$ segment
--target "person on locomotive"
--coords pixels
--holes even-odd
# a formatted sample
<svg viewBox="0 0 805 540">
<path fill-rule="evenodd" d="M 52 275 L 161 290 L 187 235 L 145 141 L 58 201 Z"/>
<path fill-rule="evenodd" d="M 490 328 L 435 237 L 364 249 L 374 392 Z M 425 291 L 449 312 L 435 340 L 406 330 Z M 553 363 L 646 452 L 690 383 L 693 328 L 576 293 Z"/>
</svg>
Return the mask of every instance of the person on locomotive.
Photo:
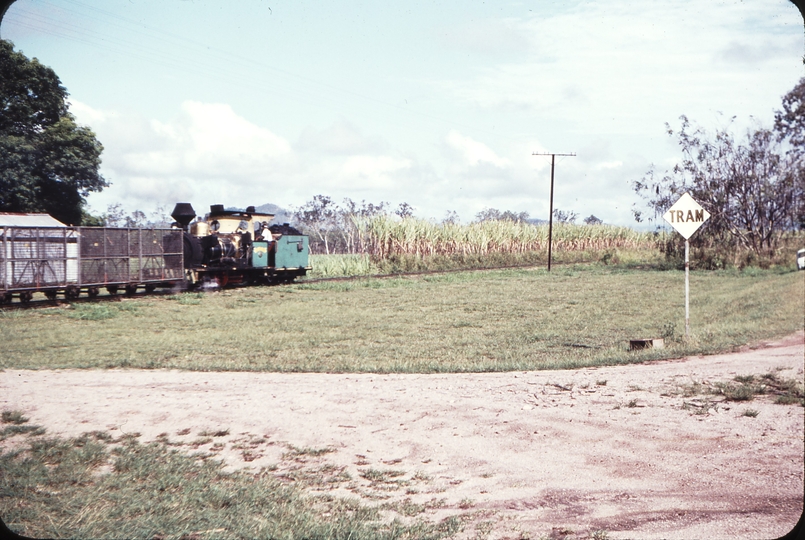
<svg viewBox="0 0 805 540">
<path fill-rule="evenodd" d="M 264 241 L 269 242 L 269 251 L 271 248 L 271 243 L 275 241 L 267 221 L 263 221 L 260 225 L 261 225 L 260 234 L 260 238 Z"/>
</svg>

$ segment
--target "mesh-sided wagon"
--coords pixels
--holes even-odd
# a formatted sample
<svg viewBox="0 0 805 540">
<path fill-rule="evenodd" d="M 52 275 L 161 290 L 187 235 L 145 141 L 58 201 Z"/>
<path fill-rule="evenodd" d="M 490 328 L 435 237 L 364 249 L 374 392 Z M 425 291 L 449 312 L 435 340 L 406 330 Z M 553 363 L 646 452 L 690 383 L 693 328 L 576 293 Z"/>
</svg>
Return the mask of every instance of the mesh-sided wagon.
<svg viewBox="0 0 805 540">
<path fill-rule="evenodd" d="M 51 300 L 61 293 L 68 298 L 77 298 L 83 291 L 90 297 L 97 296 L 101 288 L 106 288 L 111 294 L 123 288 L 131 295 L 140 287 L 150 290 L 160 287 L 174 287 L 184 282 L 182 231 L 175 229 L 139 229 L 88 227 L 46 227 L 0 226 L 0 303 L 9 303 L 15 295 L 23 302 L 31 301 L 34 292 L 42 292 Z"/>
</svg>

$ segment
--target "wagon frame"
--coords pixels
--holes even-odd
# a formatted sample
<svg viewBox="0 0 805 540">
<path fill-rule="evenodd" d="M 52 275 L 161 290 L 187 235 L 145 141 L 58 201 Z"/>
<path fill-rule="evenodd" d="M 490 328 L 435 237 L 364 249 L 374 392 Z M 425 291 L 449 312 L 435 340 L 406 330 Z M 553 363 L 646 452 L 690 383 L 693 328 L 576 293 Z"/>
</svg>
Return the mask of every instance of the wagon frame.
<svg viewBox="0 0 805 540">
<path fill-rule="evenodd" d="M 15 294 L 23 302 L 31 301 L 34 292 L 42 292 L 51 300 L 61 293 L 67 298 L 77 298 L 83 290 L 90 297 L 96 296 L 102 286 L 112 294 L 122 287 L 129 294 L 134 294 L 141 285 L 148 291 L 160 287 L 176 287 L 184 283 L 182 230 L 155 228 L 61 227 L 0 226 L 0 304 L 10 302 Z"/>
</svg>

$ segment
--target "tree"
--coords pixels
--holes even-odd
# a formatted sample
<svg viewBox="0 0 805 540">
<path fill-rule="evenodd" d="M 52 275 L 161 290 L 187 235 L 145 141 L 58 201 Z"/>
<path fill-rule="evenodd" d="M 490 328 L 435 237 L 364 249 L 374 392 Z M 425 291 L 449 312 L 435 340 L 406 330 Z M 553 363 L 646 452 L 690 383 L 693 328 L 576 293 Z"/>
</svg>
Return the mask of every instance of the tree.
<svg viewBox="0 0 805 540">
<path fill-rule="evenodd" d="M 393 212 L 401 218 L 408 218 L 412 217 L 414 212 L 415 208 L 406 202 L 403 202 L 398 205 L 398 208 Z"/>
<path fill-rule="evenodd" d="M 787 147 L 787 156 L 794 162 L 793 168 L 798 171 L 799 188 L 797 193 L 798 201 L 795 211 L 796 216 L 795 220 L 800 230 L 805 230 L 805 196 L 802 196 L 805 189 L 802 184 L 805 180 L 805 133 L 805 78 L 801 78 L 798 83 L 783 99 L 782 106 L 784 110 L 775 112 L 774 132 L 776 132 L 778 141 Z"/>
<path fill-rule="evenodd" d="M 805 197 L 805 161 L 803 157 L 802 84 L 801 80 L 799 86 L 784 98 L 784 111 L 777 114 L 778 121 L 774 131 L 761 127 L 749 128 L 742 140 L 737 140 L 728 126 L 717 130 L 713 136 L 701 127 L 692 127 L 687 117 L 681 115 L 681 129 L 676 133 L 666 124 L 668 135 L 677 137 L 683 156 L 682 161 L 659 177 L 652 167 L 641 180 L 633 182 L 634 191 L 647 201 L 657 220 L 686 190 L 712 215 L 705 228 L 692 239 L 694 246 L 706 243 L 724 248 L 739 248 L 750 249 L 759 256 L 773 256 L 783 233 L 803 226 L 803 201 Z M 643 218 L 642 211 L 634 209 L 635 219 L 640 222 Z M 788 98 L 797 92 L 800 97 L 798 106 L 795 99 Z"/>
<path fill-rule="evenodd" d="M 330 254 L 330 237 L 337 225 L 338 213 L 336 205 L 329 196 L 317 195 L 297 210 L 294 215 L 297 221 L 307 229 L 315 233 L 323 244 L 326 254 Z"/>
<path fill-rule="evenodd" d="M 128 216 L 120 203 L 108 204 L 106 213 L 98 218 L 99 222 L 92 224 L 101 226 L 112 227 L 145 228 L 169 228 L 173 219 L 169 220 L 169 210 L 163 205 L 158 206 L 150 215 L 150 219 L 142 210 L 133 210 Z"/>
<path fill-rule="evenodd" d="M 0 211 L 13 212 L 45 212 L 67 224 L 80 224 L 89 217 L 84 210 L 85 198 L 90 192 L 101 190 L 109 185 L 99 173 L 100 157 L 103 148 L 90 129 L 76 124 L 75 119 L 69 112 L 66 100 L 68 93 L 52 69 L 13 50 L 13 44 L 0 39 Z"/>
<path fill-rule="evenodd" d="M 448 210 L 445 215 L 445 216 L 442 220 L 442 224 L 448 225 L 446 224 L 456 225 L 460 223 L 460 218 L 457 212 L 453 210 Z"/>
<path fill-rule="evenodd" d="M 529 219 L 529 213 L 524 211 L 522 212 L 516 212 L 508 210 L 501 212 L 500 210 L 493 208 L 486 208 L 477 214 L 476 215 L 476 222 L 493 221 L 502 221 L 525 222 Z"/>
<path fill-rule="evenodd" d="M 554 209 L 553 214 L 554 219 L 561 223 L 566 223 L 570 224 L 574 223 L 578 216 L 578 213 L 571 211 L 565 211 L 558 209 Z"/>
<path fill-rule="evenodd" d="M 583 222 L 588 225 L 599 225 L 603 224 L 603 220 L 602 220 L 594 215 L 591 214 L 591 215 L 584 219 Z"/>
<path fill-rule="evenodd" d="M 789 151 L 801 153 L 805 150 L 805 78 L 802 78 L 794 88 L 782 99 L 782 111 L 775 111 L 775 118 L 774 129 L 778 136 L 778 140 L 782 142 L 787 140 L 791 147 Z"/>
</svg>

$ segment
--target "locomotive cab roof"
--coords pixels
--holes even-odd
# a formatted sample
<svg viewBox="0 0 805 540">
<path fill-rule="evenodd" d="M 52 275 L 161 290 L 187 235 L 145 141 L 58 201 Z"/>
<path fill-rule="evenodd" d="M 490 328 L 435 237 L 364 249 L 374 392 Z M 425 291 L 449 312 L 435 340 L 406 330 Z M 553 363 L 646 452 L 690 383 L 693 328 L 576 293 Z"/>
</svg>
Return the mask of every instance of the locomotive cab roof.
<svg viewBox="0 0 805 540">
<path fill-rule="evenodd" d="M 274 214 L 260 212 L 256 212 L 254 206 L 249 206 L 246 211 L 234 210 L 225 210 L 223 205 L 211 205 L 210 212 L 207 216 L 208 219 L 217 219 L 223 217 L 229 217 L 250 220 L 253 218 L 258 221 L 270 221 L 274 216 Z"/>
</svg>

